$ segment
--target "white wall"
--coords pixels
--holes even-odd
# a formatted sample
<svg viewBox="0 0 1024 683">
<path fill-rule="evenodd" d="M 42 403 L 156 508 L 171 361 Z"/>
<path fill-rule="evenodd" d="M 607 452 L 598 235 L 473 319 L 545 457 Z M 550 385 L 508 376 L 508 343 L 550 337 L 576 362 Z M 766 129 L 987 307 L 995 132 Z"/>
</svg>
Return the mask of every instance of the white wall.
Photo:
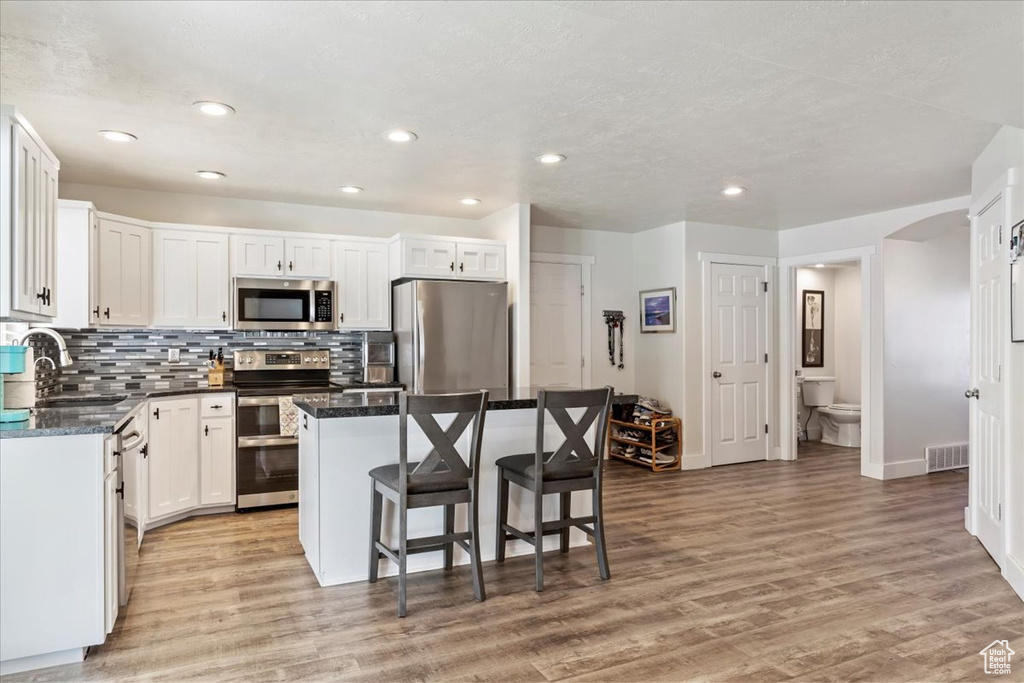
<svg viewBox="0 0 1024 683">
<path fill-rule="evenodd" d="M 98 210 L 150 221 L 229 227 L 329 233 L 373 237 L 389 237 L 398 233 L 416 233 L 500 239 L 495 235 L 480 231 L 485 220 L 420 215 L 290 203 L 108 187 L 82 184 L 60 183 L 59 198 L 93 202 Z"/>
<path fill-rule="evenodd" d="M 969 404 L 962 395 L 969 382 L 970 346 L 970 237 L 968 228 L 953 229 L 941 237 L 922 242 L 887 239 L 884 243 L 884 319 L 885 323 L 884 408 L 886 457 L 901 461 L 923 459 L 925 446 L 967 443 L 969 434 Z"/>
<path fill-rule="evenodd" d="M 861 280 L 859 264 L 855 266 L 844 266 L 835 269 L 835 303 L 833 307 L 835 315 L 834 327 L 835 333 L 834 352 L 835 356 L 836 402 L 857 405 L 861 405 L 861 314 Z"/>
<path fill-rule="evenodd" d="M 595 257 L 595 262 L 591 268 L 591 310 L 585 313 L 584 325 L 589 325 L 591 336 L 591 384 L 596 387 L 611 385 L 621 392 L 628 393 L 634 391 L 635 382 L 636 342 L 639 327 L 638 294 L 634 286 L 633 251 L 633 235 L 628 233 L 533 226 L 531 233 L 531 246 L 534 253 L 568 254 Z M 625 368 L 621 370 L 609 363 L 607 349 L 607 331 L 602 314 L 602 310 L 622 310 L 625 316 L 624 361 Z"/>
</svg>

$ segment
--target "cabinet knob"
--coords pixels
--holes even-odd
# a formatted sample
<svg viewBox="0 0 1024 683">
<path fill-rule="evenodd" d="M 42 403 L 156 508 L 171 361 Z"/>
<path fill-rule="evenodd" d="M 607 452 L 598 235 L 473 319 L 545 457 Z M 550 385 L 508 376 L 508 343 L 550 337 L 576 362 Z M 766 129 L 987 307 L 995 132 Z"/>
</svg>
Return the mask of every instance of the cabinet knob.
<svg viewBox="0 0 1024 683">
<path fill-rule="evenodd" d="M 93 309 L 93 313 L 94 317 L 99 318 L 100 312 L 99 306 L 98 306 Z"/>
<path fill-rule="evenodd" d="M 450 271 L 453 272 L 454 272 L 454 262 L 451 262 L 450 265 Z"/>
<path fill-rule="evenodd" d="M 289 271 L 291 271 L 294 269 L 293 266 L 293 262 L 291 261 L 289 261 Z"/>
<path fill-rule="evenodd" d="M 153 416 L 157 419 L 159 419 L 160 412 L 160 408 L 158 407 L 154 409 Z"/>
<path fill-rule="evenodd" d="M 120 496 L 123 501 L 124 497 L 124 483 L 122 482 L 120 486 L 115 489 L 115 494 L 121 495 Z"/>
<path fill-rule="evenodd" d="M 36 298 L 45 302 L 45 287 L 43 291 L 43 292 L 38 293 L 36 294 Z"/>
<path fill-rule="evenodd" d="M 51 288 L 47 287 L 46 289 L 45 287 L 46 298 L 45 303 L 47 306 L 51 305 L 52 296 L 52 292 Z"/>
<path fill-rule="evenodd" d="M 226 311 L 223 311 L 222 314 L 222 321 L 226 322 Z"/>
<path fill-rule="evenodd" d="M 460 263 L 459 267 L 459 271 L 462 272 L 464 272 L 464 263 Z"/>
<path fill-rule="evenodd" d="M 108 306 L 104 311 L 104 315 L 108 320 L 110 317 L 110 309 Z"/>
<path fill-rule="evenodd" d="M 211 408 L 215 410 L 218 410 L 223 408 L 223 406 L 219 404 L 216 404 L 211 406 Z"/>
<path fill-rule="evenodd" d="M 282 268 L 282 262 L 279 260 L 277 263 L 277 269 L 279 272 Z"/>
<path fill-rule="evenodd" d="M 207 436 L 209 435 L 209 429 L 208 425 L 204 427 L 204 435 Z"/>
</svg>

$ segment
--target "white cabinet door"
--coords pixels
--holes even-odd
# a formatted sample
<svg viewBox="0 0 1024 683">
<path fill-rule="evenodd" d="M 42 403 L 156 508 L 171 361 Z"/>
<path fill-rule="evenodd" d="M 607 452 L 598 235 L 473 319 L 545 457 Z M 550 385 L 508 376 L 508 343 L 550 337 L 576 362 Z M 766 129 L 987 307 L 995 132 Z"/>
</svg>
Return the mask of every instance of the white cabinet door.
<svg viewBox="0 0 1024 683">
<path fill-rule="evenodd" d="M 126 221 L 101 218 L 100 223 L 97 256 L 97 267 L 99 271 L 99 293 L 100 321 L 104 325 L 143 327 L 149 324 L 151 308 L 151 265 L 152 259 L 151 236 L 149 229 Z"/>
<path fill-rule="evenodd" d="M 37 268 L 40 290 L 46 294 L 40 305 L 39 314 L 53 318 L 57 313 L 57 270 L 56 266 L 57 252 L 58 181 L 58 169 L 54 161 L 43 152 L 40 156 L 40 185 L 38 213 L 39 235 L 37 239 Z"/>
<path fill-rule="evenodd" d="M 234 472 L 235 468 L 233 419 L 229 417 L 203 419 L 200 437 L 200 505 L 219 505 L 232 504 L 234 500 Z"/>
<path fill-rule="evenodd" d="M 402 243 L 402 256 L 403 272 L 395 276 L 421 276 L 443 278 L 455 277 L 456 245 L 455 241 L 404 239 Z"/>
<path fill-rule="evenodd" d="M 39 223 L 39 208 L 41 204 L 41 165 L 43 154 L 41 148 L 21 126 L 15 123 L 13 129 L 14 164 L 12 196 L 13 222 L 12 264 L 13 276 L 12 308 L 22 312 L 38 314 L 44 297 L 40 281 L 39 264 L 40 236 Z"/>
<path fill-rule="evenodd" d="M 307 559 L 316 574 L 320 573 L 319 551 L 320 547 L 319 532 L 319 422 L 304 414 L 300 420 L 298 449 L 299 453 L 299 538 Z"/>
<path fill-rule="evenodd" d="M 120 599 L 118 567 L 118 553 L 121 546 L 117 510 L 120 495 L 117 491 L 117 476 L 116 472 L 106 476 L 104 480 L 104 532 L 103 537 L 104 559 L 104 624 L 106 634 L 110 634 L 117 618 Z"/>
<path fill-rule="evenodd" d="M 284 240 L 286 261 L 284 274 L 290 277 L 316 279 L 329 279 L 331 275 L 331 244 L 329 240 L 287 238 Z"/>
<path fill-rule="evenodd" d="M 192 327 L 207 329 L 226 329 L 229 325 L 230 276 L 229 272 L 228 239 L 226 235 L 199 233 L 171 230 L 156 230 L 153 234 L 153 326 Z"/>
<path fill-rule="evenodd" d="M 150 403 L 149 427 L 148 488 L 149 520 L 177 513 L 195 507 L 198 503 L 198 465 L 199 461 L 198 412 L 198 400 L 194 398 L 155 400 Z"/>
<path fill-rule="evenodd" d="M 506 274 L 506 255 L 505 246 L 500 244 L 476 244 L 459 242 L 457 246 L 457 277 L 476 280 L 505 280 Z"/>
<path fill-rule="evenodd" d="M 335 271 L 338 288 L 339 329 L 362 330 L 390 330 L 390 285 L 387 248 L 383 243 L 353 241 L 335 243 Z"/>
<path fill-rule="evenodd" d="M 155 230 L 152 235 L 153 247 L 153 307 L 152 324 L 156 326 L 183 327 L 192 324 L 195 316 L 195 241 L 187 232 L 172 230 Z"/>
<path fill-rule="evenodd" d="M 198 234 L 195 241 L 195 306 L 194 325 L 203 329 L 226 329 L 230 327 L 230 292 L 231 284 L 227 235 L 217 234 Z"/>
<path fill-rule="evenodd" d="M 284 267 L 284 240 L 279 237 L 252 235 L 234 235 L 231 240 L 234 257 L 233 272 L 235 276 L 277 276 L 285 274 Z"/>
<path fill-rule="evenodd" d="M 94 213 L 90 213 L 88 273 L 89 287 L 89 307 L 88 318 L 90 326 L 98 326 L 102 324 L 101 309 L 99 304 L 100 290 L 99 246 L 100 242 L 100 218 Z"/>
</svg>

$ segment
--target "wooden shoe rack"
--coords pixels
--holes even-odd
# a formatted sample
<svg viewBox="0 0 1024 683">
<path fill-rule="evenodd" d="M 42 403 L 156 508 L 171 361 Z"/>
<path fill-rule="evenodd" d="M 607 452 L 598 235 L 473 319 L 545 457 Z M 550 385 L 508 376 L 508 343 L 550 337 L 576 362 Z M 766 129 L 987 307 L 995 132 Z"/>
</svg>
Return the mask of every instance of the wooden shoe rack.
<svg viewBox="0 0 1024 683">
<path fill-rule="evenodd" d="M 655 472 L 681 469 L 681 447 L 682 439 L 680 418 L 670 417 L 657 419 L 653 422 L 664 422 L 668 424 L 656 429 L 653 425 L 649 426 L 609 418 L 608 441 L 607 450 L 609 457 L 628 462 L 647 468 Z M 613 442 L 631 445 L 637 447 L 637 453 L 633 457 L 613 452 L 611 447 Z M 658 438 L 667 432 L 673 432 L 676 437 L 673 443 L 658 445 Z M 642 433 L 645 437 L 641 440 L 626 438 L 621 434 L 627 429 Z M 662 465 L 656 463 L 658 453 L 673 456 L 673 462 Z M 650 464 L 639 458 L 641 448 L 649 449 L 653 453 Z"/>
</svg>

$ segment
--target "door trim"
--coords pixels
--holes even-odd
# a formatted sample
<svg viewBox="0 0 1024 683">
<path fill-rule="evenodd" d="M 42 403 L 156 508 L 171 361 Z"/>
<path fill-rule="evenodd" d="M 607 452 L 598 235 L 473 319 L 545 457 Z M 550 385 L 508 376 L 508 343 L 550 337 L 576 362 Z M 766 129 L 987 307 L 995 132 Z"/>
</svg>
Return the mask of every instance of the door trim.
<svg viewBox="0 0 1024 683">
<path fill-rule="evenodd" d="M 774 325 L 775 308 L 774 303 L 775 281 L 774 277 L 778 259 L 771 257 L 750 256 L 707 252 L 698 252 L 698 260 L 701 265 L 702 299 L 702 371 L 703 419 L 702 450 L 699 456 L 685 456 L 692 461 L 689 465 L 684 462 L 684 469 L 690 467 L 711 467 L 713 462 L 712 417 L 712 384 L 709 380 L 712 366 L 711 348 L 712 318 L 711 294 L 712 288 L 712 264 L 751 266 L 761 266 L 769 290 L 766 296 L 765 325 L 765 348 L 769 358 L 765 368 L 766 416 L 769 432 L 765 448 L 765 460 L 778 459 L 778 454 L 772 444 L 777 431 L 775 385 L 777 358 L 774 341 L 775 334 Z"/>
<path fill-rule="evenodd" d="M 530 256 L 530 263 L 543 263 L 581 266 L 581 276 L 583 291 L 581 306 L 581 344 L 584 361 L 584 365 L 582 374 L 583 388 L 591 388 L 593 384 L 592 373 L 592 276 L 592 267 L 596 262 L 596 257 L 587 255 L 580 255 L 533 252 Z M 532 285 L 532 268 L 531 271 L 531 282 L 525 286 Z"/>
<path fill-rule="evenodd" d="M 860 262 L 861 293 L 861 475 L 877 479 L 886 479 L 881 456 L 882 431 L 881 376 L 881 361 L 877 365 L 873 362 L 872 343 L 875 315 L 881 316 L 882 310 L 875 311 L 872 302 L 873 287 L 871 261 L 878 251 L 874 245 L 858 248 L 804 255 L 780 259 L 779 296 L 780 303 L 779 322 L 780 331 L 779 392 L 780 459 L 797 460 L 797 432 L 795 424 L 796 409 L 795 346 L 797 342 L 796 279 L 796 268 L 813 266 L 818 263 L 830 263 L 855 260 Z M 871 459 L 876 441 L 878 445 L 879 462 L 872 463 Z M 877 370 L 879 378 L 877 382 L 872 380 Z M 894 472 L 889 472 L 889 478 L 894 478 Z"/>
</svg>

